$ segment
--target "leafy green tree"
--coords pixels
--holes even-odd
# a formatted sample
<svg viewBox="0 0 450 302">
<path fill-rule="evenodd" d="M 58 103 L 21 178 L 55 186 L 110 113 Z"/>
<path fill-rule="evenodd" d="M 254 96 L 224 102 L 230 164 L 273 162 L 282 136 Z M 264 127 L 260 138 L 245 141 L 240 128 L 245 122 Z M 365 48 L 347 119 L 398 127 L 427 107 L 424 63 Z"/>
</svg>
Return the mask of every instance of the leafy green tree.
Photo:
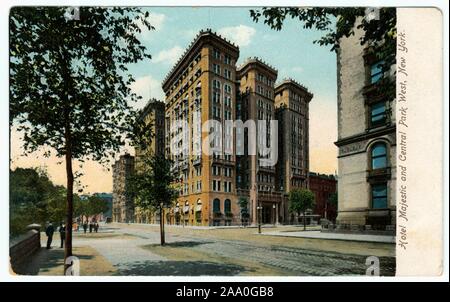
<svg viewBox="0 0 450 302">
<path fill-rule="evenodd" d="M 174 183 L 176 179 L 176 174 L 171 169 L 172 161 L 160 155 L 155 155 L 148 152 L 139 158 L 139 168 L 135 172 L 127 181 L 129 187 L 126 191 L 131 195 L 137 207 L 144 211 L 148 210 L 152 212 L 157 211 L 160 216 L 160 225 L 161 245 L 165 245 L 164 216 L 164 208 L 172 206 L 179 194 L 179 190 L 175 187 Z"/>
<path fill-rule="evenodd" d="M 36 168 L 17 168 L 10 171 L 10 235 L 15 236 L 22 233 L 26 230 L 26 226 L 33 223 L 37 223 L 44 226 L 47 221 L 59 223 L 64 220 L 66 213 L 66 189 L 62 186 L 55 186 L 50 180 L 45 170 Z M 76 194 L 74 196 L 75 201 L 79 198 Z"/>
<path fill-rule="evenodd" d="M 299 215 L 303 213 L 304 230 L 306 230 L 306 211 L 313 208 L 315 203 L 315 199 L 314 195 L 310 190 L 306 189 L 294 189 L 289 192 L 289 210 L 291 213 L 295 213 Z"/>
<path fill-rule="evenodd" d="M 355 34 L 355 29 L 363 29 L 363 34 L 360 38 L 361 45 L 368 45 L 378 60 L 383 62 L 381 68 L 386 72 L 390 70 L 392 65 L 396 64 L 396 39 L 397 35 L 396 22 L 396 8 L 390 7 L 379 8 L 379 14 L 378 18 L 366 18 L 366 8 L 362 7 L 319 7 L 309 8 L 287 7 L 263 7 L 262 9 L 250 10 L 250 15 L 254 22 L 258 22 L 260 19 L 271 28 L 278 31 L 282 29 L 283 25 L 287 18 L 299 21 L 303 28 L 308 29 L 314 29 L 324 32 L 323 36 L 313 42 L 326 46 L 331 46 L 331 51 L 338 51 L 341 38 L 348 37 Z M 381 90 L 387 97 L 392 98 L 395 96 L 395 82 L 392 78 L 386 77 L 379 84 Z"/>
<path fill-rule="evenodd" d="M 33 152 L 46 145 L 60 158 L 64 158 L 67 178 L 67 207 L 66 220 L 67 228 L 66 237 L 65 258 L 72 255 L 73 188 L 74 182 L 73 159 L 82 160 L 90 159 L 104 163 L 108 162 L 112 156 L 124 143 L 123 130 L 134 124 L 135 114 L 131 107 L 130 103 L 140 98 L 131 92 L 130 85 L 134 80 L 128 71 L 128 65 L 151 57 L 136 35 L 141 31 L 141 26 L 149 30 L 153 29 L 148 19 L 149 13 L 137 8 L 107 7 L 80 7 L 79 18 L 68 19 L 65 7 L 13 7 L 10 12 L 10 123 L 17 125 L 17 130 L 23 132 L 25 152 Z"/>
<path fill-rule="evenodd" d="M 248 205 L 248 199 L 245 197 L 240 197 L 238 201 L 238 206 L 239 204 L 242 219 L 247 219 L 249 218 Z"/>
</svg>

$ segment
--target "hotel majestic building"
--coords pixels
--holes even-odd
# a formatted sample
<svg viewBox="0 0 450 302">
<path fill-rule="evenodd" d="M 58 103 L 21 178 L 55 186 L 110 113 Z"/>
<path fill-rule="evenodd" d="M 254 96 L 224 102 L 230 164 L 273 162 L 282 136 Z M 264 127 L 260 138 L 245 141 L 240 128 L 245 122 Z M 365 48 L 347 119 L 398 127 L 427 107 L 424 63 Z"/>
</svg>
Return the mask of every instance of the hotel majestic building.
<svg viewBox="0 0 450 302">
<path fill-rule="evenodd" d="M 297 218 L 289 214 L 287 193 L 294 188 L 307 188 L 309 168 L 309 103 L 313 96 L 305 87 L 290 78 L 277 83 L 278 70 L 257 58 L 250 58 L 238 67 L 239 47 L 210 30 L 199 33 L 163 81 L 162 87 L 166 97 L 164 121 L 155 123 L 152 117 L 141 117 L 152 121 L 159 131 L 164 130 L 166 156 L 173 160 L 173 169 L 179 177 L 178 182 L 180 194 L 176 203 L 164 212 L 166 223 L 192 225 L 224 225 L 241 224 L 243 218 L 250 224 L 265 223 L 294 223 Z M 262 144 L 272 151 L 278 150 L 273 164 L 261 164 L 266 157 L 257 152 L 248 152 L 250 139 Z M 211 130 L 203 125 L 212 120 L 222 129 L 221 137 L 208 141 Z M 135 221 L 146 223 L 157 222 L 157 215 L 136 214 Z M 254 121 L 257 126 L 240 128 L 231 126 L 225 121 Z M 161 112 L 160 106 L 151 105 L 142 113 L 147 116 L 159 116 L 155 111 Z M 270 127 L 270 120 L 278 120 L 278 127 Z M 188 131 L 183 131 L 179 121 L 186 122 Z M 240 148 L 243 152 L 235 152 Z"/>
</svg>

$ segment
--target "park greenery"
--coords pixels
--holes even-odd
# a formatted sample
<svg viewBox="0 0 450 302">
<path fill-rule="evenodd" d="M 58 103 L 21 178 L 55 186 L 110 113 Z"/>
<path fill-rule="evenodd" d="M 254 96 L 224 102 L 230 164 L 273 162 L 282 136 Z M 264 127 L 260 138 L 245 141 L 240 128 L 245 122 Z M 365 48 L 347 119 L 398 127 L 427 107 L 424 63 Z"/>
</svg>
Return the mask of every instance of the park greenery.
<svg viewBox="0 0 450 302">
<path fill-rule="evenodd" d="M 58 224 L 65 221 L 67 208 L 66 199 L 66 187 L 53 184 L 45 170 L 37 168 L 17 168 L 14 170 L 10 170 L 10 237 L 15 237 L 25 232 L 28 225 L 33 224 L 39 224 L 44 228 L 47 222 Z M 74 194 L 74 216 L 86 220 L 90 217 L 106 212 L 108 209 L 108 204 L 102 199 L 96 196 L 81 196 Z"/>
<path fill-rule="evenodd" d="M 131 105 L 141 97 L 131 91 L 130 85 L 135 80 L 128 70 L 129 64 L 152 58 L 140 41 L 138 36 L 143 30 L 154 30 L 149 20 L 149 12 L 144 12 L 140 8 L 110 7 L 79 7 L 79 14 L 74 14 L 65 7 L 14 6 L 10 11 L 9 33 L 10 39 L 10 127 L 14 126 L 23 136 L 25 152 L 30 153 L 39 150 L 44 146 L 48 148 L 47 156 L 53 154 L 64 160 L 66 172 L 66 233 L 65 260 L 72 255 L 72 226 L 74 210 L 74 184 L 76 175 L 73 168 L 73 160 L 81 162 L 88 159 L 107 164 L 125 143 L 124 131 L 129 131 L 132 135 L 131 126 L 135 124 L 137 114 Z"/>
</svg>

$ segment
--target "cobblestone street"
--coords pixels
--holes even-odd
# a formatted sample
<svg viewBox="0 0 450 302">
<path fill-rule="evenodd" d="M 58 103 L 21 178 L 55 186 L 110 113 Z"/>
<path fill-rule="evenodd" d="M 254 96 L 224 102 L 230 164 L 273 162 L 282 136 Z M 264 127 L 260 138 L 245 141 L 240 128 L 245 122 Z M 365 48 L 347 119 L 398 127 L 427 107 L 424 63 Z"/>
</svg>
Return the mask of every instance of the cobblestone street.
<svg viewBox="0 0 450 302">
<path fill-rule="evenodd" d="M 193 276 L 206 275 L 229 276 L 234 275 L 251 276 L 255 275 L 266 276 L 323 276 L 346 275 L 364 275 L 367 268 L 365 261 L 368 256 L 377 256 L 380 260 L 380 272 L 382 276 L 391 276 L 395 274 L 395 245 L 391 244 L 316 239 L 294 238 L 258 235 L 256 228 L 198 229 L 166 226 L 166 246 L 159 246 L 159 230 L 158 226 L 142 225 L 111 224 L 102 227 L 99 233 L 74 233 L 74 246 L 86 250 L 95 250 L 96 262 L 89 263 L 89 275 L 95 275 L 95 264 L 100 261 L 109 265 L 108 270 L 99 269 L 98 274 L 116 275 L 155 276 L 171 275 L 176 276 Z M 294 228 L 298 231 L 298 227 L 277 227 L 272 229 L 287 231 Z M 87 274 L 81 262 L 81 275 Z M 35 274 L 43 274 L 42 270 L 35 270 Z M 43 242 L 47 239 L 43 236 Z"/>
</svg>

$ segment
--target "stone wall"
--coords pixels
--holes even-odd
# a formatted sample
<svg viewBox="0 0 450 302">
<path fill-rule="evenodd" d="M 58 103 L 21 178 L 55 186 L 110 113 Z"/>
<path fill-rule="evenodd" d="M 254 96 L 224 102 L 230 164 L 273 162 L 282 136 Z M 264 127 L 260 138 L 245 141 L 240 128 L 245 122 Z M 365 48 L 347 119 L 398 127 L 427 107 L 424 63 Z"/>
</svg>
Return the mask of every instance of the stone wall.
<svg viewBox="0 0 450 302">
<path fill-rule="evenodd" d="M 21 274 L 20 266 L 27 260 L 36 252 L 41 248 L 40 233 L 37 229 L 32 229 L 25 234 L 17 238 L 10 241 L 10 259 L 11 267 L 16 274 Z"/>
</svg>

